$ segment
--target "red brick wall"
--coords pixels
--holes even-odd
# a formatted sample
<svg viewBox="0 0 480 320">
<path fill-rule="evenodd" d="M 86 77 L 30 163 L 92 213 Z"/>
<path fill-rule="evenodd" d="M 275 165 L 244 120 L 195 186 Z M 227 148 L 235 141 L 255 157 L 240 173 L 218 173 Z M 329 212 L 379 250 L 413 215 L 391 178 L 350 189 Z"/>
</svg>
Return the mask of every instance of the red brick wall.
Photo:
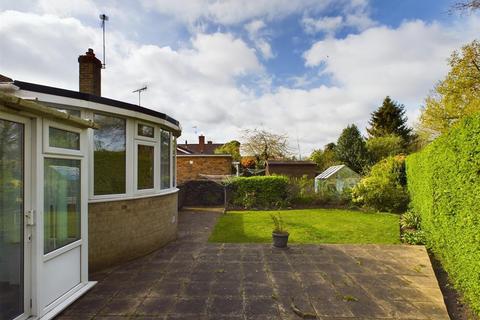
<svg viewBox="0 0 480 320">
<path fill-rule="evenodd" d="M 199 155 L 190 156 L 192 155 L 177 155 L 177 185 L 181 184 L 187 181 L 203 179 L 199 174 L 216 175 L 228 175 L 232 173 L 231 165 L 232 163 L 232 157 L 228 155 L 213 156 Z"/>
</svg>

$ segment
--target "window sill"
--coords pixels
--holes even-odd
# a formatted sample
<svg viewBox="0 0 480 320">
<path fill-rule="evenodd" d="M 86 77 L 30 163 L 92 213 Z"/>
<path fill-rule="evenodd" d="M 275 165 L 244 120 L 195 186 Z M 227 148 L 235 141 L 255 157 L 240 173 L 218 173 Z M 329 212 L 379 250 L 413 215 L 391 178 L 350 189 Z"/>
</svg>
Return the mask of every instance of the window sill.
<svg viewBox="0 0 480 320">
<path fill-rule="evenodd" d="M 174 187 L 175 188 L 165 189 L 160 191 L 156 191 L 151 193 L 145 193 L 129 195 L 124 195 L 120 196 L 116 195 L 114 197 L 110 198 L 104 198 L 106 197 L 98 198 L 90 198 L 88 202 L 92 203 L 111 202 L 116 201 L 130 200 L 160 196 L 164 196 L 176 193 L 180 190 L 178 188 Z"/>
</svg>

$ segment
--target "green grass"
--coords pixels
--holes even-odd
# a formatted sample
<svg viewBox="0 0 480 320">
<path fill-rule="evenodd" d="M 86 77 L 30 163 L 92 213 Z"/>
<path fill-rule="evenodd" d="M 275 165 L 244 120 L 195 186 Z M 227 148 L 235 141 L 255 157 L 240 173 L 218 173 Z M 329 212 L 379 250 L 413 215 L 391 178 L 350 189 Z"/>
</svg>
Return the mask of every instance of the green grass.
<svg viewBox="0 0 480 320">
<path fill-rule="evenodd" d="M 383 213 L 368 213 L 348 210 L 326 209 L 309 209 L 305 210 L 255 211 L 230 211 L 225 215 L 220 217 L 209 239 L 210 242 L 242 243 L 270 243 L 273 226 L 270 214 L 275 212 L 280 214 L 290 235 L 289 243 L 311 244 L 318 243 L 352 243 L 365 244 L 369 243 L 388 244 L 395 244 L 400 243 L 399 226 L 399 215 Z"/>
</svg>

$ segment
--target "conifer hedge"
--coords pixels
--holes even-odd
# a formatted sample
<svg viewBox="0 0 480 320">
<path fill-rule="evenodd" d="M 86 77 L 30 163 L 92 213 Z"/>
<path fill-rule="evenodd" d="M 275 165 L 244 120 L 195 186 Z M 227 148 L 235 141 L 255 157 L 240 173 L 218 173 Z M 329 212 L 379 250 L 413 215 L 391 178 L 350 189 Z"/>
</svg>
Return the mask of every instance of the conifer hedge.
<svg viewBox="0 0 480 320">
<path fill-rule="evenodd" d="M 457 288 L 462 292 L 465 298 L 475 312 L 480 314 L 480 113 L 463 120 L 449 131 L 437 139 L 420 152 L 410 155 L 407 159 L 406 165 L 408 188 L 411 199 L 411 207 L 421 215 L 421 228 L 426 233 L 427 244 L 439 259 Z"/>
</svg>

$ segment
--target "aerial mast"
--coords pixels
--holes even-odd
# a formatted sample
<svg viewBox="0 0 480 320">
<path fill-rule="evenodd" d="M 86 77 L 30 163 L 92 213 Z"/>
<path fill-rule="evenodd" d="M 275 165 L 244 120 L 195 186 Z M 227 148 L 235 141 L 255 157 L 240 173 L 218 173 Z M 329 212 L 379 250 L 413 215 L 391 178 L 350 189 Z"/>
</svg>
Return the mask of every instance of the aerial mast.
<svg viewBox="0 0 480 320">
<path fill-rule="evenodd" d="M 102 69 L 105 69 L 106 66 L 105 61 L 105 29 L 106 21 L 110 20 L 108 16 L 104 14 L 100 14 L 99 19 L 100 17 L 101 23 L 101 24 L 103 32 L 103 58 Z"/>
</svg>

